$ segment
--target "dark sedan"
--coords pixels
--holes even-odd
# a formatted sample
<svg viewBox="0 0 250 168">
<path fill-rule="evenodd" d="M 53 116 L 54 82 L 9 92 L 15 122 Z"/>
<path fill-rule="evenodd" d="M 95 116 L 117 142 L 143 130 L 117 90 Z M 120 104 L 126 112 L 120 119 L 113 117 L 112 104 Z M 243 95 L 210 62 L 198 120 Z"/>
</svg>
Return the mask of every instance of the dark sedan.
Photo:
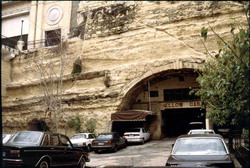
<svg viewBox="0 0 250 168">
<path fill-rule="evenodd" d="M 127 145 L 127 140 L 123 137 L 121 137 L 118 133 L 114 132 L 110 132 L 112 133 L 102 133 L 97 136 L 92 142 L 92 151 L 93 149 L 96 153 L 101 151 L 104 150 L 111 150 L 115 152 L 116 152 L 118 148 L 122 147 L 126 147 Z"/>
<path fill-rule="evenodd" d="M 174 145 L 170 155 L 166 163 L 166 166 L 173 167 L 197 167 L 230 168 L 234 168 L 234 164 L 231 158 L 227 147 L 225 143 L 223 138 L 219 135 L 215 134 L 193 134 L 189 135 L 185 135 L 178 137 Z"/>
<path fill-rule="evenodd" d="M 87 153 L 85 153 L 82 149 L 74 148 L 68 137 L 64 135 L 56 133 L 35 131 L 23 131 L 15 133 L 7 143 L 3 145 L 3 167 L 12 167 L 10 168 L 19 167 L 28 168 L 26 167 L 46 168 L 56 166 L 78 166 L 78 168 L 83 168 L 86 166 L 86 162 L 90 161 Z"/>
</svg>

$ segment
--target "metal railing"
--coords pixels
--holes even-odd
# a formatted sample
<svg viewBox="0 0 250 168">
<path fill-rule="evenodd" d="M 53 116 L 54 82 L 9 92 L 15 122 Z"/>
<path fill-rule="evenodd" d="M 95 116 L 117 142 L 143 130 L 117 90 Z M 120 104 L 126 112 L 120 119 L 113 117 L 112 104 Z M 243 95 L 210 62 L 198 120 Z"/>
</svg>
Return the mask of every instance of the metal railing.
<svg viewBox="0 0 250 168">
<path fill-rule="evenodd" d="M 229 136 L 229 140 L 230 138 L 231 140 L 232 145 L 228 144 L 232 147 L 231 152 L 233 152 L 236 158 L 240 164 L 241 164 L 242 168 L 248 168 L 250 167 L 249 158 L 249 138 L 242 138 L 241 135 L 241 131 L 237 130 L 235 130 L 231 132 Z"/>
</svg>

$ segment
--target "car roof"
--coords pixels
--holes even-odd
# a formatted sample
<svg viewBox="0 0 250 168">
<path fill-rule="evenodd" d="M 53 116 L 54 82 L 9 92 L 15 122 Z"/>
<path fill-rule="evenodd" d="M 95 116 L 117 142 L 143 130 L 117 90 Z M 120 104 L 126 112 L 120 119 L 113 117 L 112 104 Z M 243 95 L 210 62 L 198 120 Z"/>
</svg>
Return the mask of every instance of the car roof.
<svg viewBox="0 0 250 168">
<path fill-rule="evenodd" d="M 203 124 L 203 122 L 191 122 L 188 124 Z"/>
<path fill-rule="evenodd" d="M 218 134 L 189 134 L 185 135 L 182 135 L 178 137 L 178 139 L 181 138 L 222 138 L 222 136 Z"/>
<path fill-rule="evenodd" d="M 83 135 L 92 134 L 94 133 L 78 133 L 76 134 L 73 135 Z"/>
<path fill-rule="evenodd" d="M 25 132 L 37 132 L 45 134 L 45 133 L 48 134 L 55 134 L 59 135 L 68 136 L 60 133 L 53 132 L 39 131 L 32 131 L 26 130 L 28 131 L 19 131 L 15 133 L 16 135 L 16 133 Z"/>
<path fill-rule="evenodd" d="M 189 131 L 213 131 L 215 130 L 207 129 L 193 129 L 191 130 Z"/>
<path fill-rule="evenodd" d="M 116 132 L 106 132 L 102 133 L 99 133 L 99 135 L 102 134 L 119 134 Z"/>
</svg>

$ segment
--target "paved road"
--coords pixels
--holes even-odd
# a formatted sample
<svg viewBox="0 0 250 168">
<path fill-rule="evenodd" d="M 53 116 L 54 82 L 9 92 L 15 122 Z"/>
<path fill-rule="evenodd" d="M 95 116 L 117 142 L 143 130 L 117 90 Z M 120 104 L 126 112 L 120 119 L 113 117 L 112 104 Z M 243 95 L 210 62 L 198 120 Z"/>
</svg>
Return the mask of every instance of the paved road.
<svg viewBox="0 0 250 168">
<path fill-rule="evenodd" d="M 142 145 L 139 144 L 129 145 L 125 148 L 119 150 L 115 153 L 111 152 L 104 152 L 96 154 L 97 153 L 91 152 L 90 153 L 90 162 L 87 163 L 87 167 L 92 168 L 113 167 L 140 167 L 165 166 L 165 164 L 170 153 L 171 148 L 173 143 L 174 143 L 175 139 L 173 139 L 167 138 L 169 139 L 159 140 L 153 140 Z"/>
</svg>

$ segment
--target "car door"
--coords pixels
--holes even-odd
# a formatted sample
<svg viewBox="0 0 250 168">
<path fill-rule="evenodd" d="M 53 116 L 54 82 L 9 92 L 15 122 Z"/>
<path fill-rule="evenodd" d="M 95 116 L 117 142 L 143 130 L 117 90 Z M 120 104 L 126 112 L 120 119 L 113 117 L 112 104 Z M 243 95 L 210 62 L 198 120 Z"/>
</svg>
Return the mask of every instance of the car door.
<svg viewBox="0 0 250 168">
<path fill-rule="evenodd" d="M 60 137 L 61 146 L 63 149 L 63 157 L 62 159 L 64 159 L 65 163 L 63 164 L 68 165 L 76 165 L 80 158 L 80 157 L 74 149 L 68 138 L 69 137 L 67 137 L 63 135 L 58 136 Z"/>
<path fill-rule="evenodd" d="M 114 139 L 117 145 L 119 146 L 123 145 L 120 143 L 122 143 L 120 137 L 116 132 L 114 135 Z"/>
<path fill-rule="evenodd" d="M 147 130 L 143 128 L 142 127 L 142 131 L 141 129 L 143 137 L 145 141 L 148 140 L 149 136 Z"/>
<path fill-rule="evenodd" d="M 150 139 L 150 132 L 146 129 L 145 128 L 146 138 L 147 140 Z"/>
<path fill-rule="evenodd" d="M 88 138 L 88 142 L 90 143 L 87 143 L 91 145 L 93 140 L 95 139 L 95 135 L 93 134 L 89 134 Z"/>
<path fill-rule="evenodd" d="M 49 154 L 51 158 L 51 165 L 54 166 L 64 165 L 66 161 L 65 162 L 64 155 L 64 150 L 60 144 L 59 136 L 56 134 L 50 134 L 49 139 L 49 145 L 50 149 Z"/>
</svg>

